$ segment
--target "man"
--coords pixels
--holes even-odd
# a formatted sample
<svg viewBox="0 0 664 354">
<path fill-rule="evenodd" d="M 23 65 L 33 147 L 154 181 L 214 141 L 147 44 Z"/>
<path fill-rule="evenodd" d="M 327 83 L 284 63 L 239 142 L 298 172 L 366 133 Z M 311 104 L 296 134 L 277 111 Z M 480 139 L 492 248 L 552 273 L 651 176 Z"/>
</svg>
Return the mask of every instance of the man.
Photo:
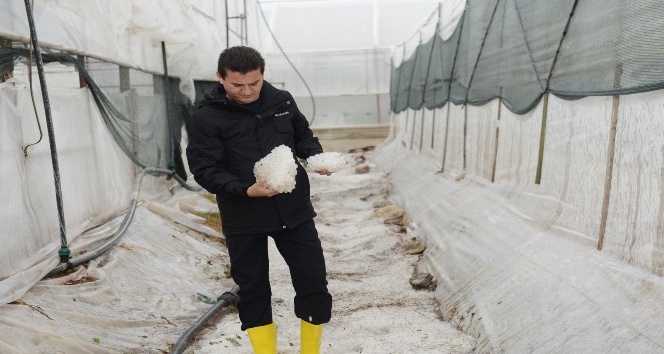
<svg viewBox="0 0 664 354">
<path fill-rule="evenodd" d="M 294 300 L 295 314 L 301 321 L 301 353 L 319 354 L 323 324 L 330 320 L 332 300 L 327 288 L 325 263 L 321 246 L 313 219 L 316 214 L 311 203 L 308 176 L 296 157 L 304 159 L 323 152 L 321 145 L 310 129 L 307 121 L 297 107 L 290 93 L 276 88 L 263 79 L 265 63 L 259 52 L 250 47 L 236 46 L 225 50 L 219 55 L 217 73 L 219 84 L 199 103 L 199 109 L 187 123 L 189 142 L 187 149 L 188 163 L 196 181 L 210 193 L 216 194 L 231 263 L 231 277 L 240 286 L 238 308 L 242 331 L 246 329 L 256 354 L 276 354 L 276 327 L 272 319 L 268 256 L 268 236 L 272 237 L 278 250 L 288 265 L 296 294 Z M 265 180 L 256 181 L 253 171 L 254 164 L 281 144 L 290 147 L 297 165 L 296 186 L 291 193 L 279 193 L 265 186 Z M 316 172 L 329 175 L 327 170 Z"/>
</svg>

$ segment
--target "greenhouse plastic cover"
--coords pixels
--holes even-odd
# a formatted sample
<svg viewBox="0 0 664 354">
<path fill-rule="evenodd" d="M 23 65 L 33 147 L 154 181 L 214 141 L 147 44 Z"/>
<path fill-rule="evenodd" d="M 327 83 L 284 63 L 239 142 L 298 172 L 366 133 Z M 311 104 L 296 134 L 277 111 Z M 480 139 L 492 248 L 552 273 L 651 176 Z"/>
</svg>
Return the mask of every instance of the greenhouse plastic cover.
<svg viewBox="0 0 664 354">
<path fill-rule="evenodd" d="M 219 49 L 225 47 L 224 26 L 218 19 L 225 16 L 224 7 L 218 2 L 193 1 L 171 1 L 168 6 L 159 1 L 66 1 L 45 0 L 34 2 L 34 18 L 41 45 L 96 57 L 97 65 L 106 60 L 145 71 L 132 78 L 132 92 L 119 92 L 117 85 L 117 64 L 111 71 L 102 65 L 92 75 L 99 85 L 116 92 L 106 92 L 110 100 L 122 111 L 134 114 L 132 124 L 136 130 L 123 137 L 125 143 L 143 156 L 148 166 L 164 167 L 170 160 L 164 144 L 168 139 L 163 96 L 153 93 L 158 87 L 150 72 L 162 73 L 163 67 L 159 42 L 166 41 L 170 73 L 184 77 L 214 77 L 208 68 L 215 68 Z M 2 154 L 3 172 L 3 221 L 10 225 L 2 237 L 7 239 L 0 258 L 1 299 L 3 303 L 17 299 L 54 266 L 60 241 L 53 175 L 40 86 L 33 66 L 32 87 L 36 103 L 34 108 L 24 62 L 14 66 L 14 78 L 0 85 L 3 144 Z M 126 210 L 137 171 L 113 142 L 88 88 L 79 88 L 79 78 L 72 68 L 50 63 L 45 66 L 61 177 L 66 233 L 72 242 L 86 230 L 107 220 Z M 353 12 L 353 6 L 366 7 L 371 3 L 375 15 L 370 36 L 362 36 L 363 41 L 346 44 L 343 48 L 329 48 L 331 52 L 344 48 L 354 59 L 358 57 L 357 51 L 373 52 L 379 46 L 394 41 L 394 36 L 407 36 L 405 31 L 396 31 L 391 23 L 401 17 L 398 1 L 360 1 L 344 9 Z M 25 4 L 17 0 L 0 2 L 0 32 L 4 38 L 27 40 L 28 33 Z M 351 70 L 351 75 L 343 74 L 338 85 L 332 83 L 331 76 L 322 76 L 320 85 L 326 84 L 331 89 L 323 94 L 338 95 L 358 75 Z M 387 93 L 386 69 L 380 80 L 364 86 L 360 80 L 351 83 L 366 94 Z M 258 37 L 258 10 L 255 4 L 247 9 L 247 16 L 251 15 L 249 43 Z M 277 21 L 280 8 L 289 4 L 264 3 L 266 18 Z M 421 16 L 424 6 L 429 14 L 437 8 L 435 2 L 428 1 L 414 7 L 410 16 Z M 229 0 L 229 13 L 241 11 L 242 2 Z M 378 62 L 365 61 L 364 68 L 376 68 Z M 242 30 L 234 24 L 231 34 Z M 238 44 L 238 37 L 231 37 L 231 44 Z M 387 60 L 384 54 L 376 54 L 379 60 Z M 339 26 L 318 28 L 323 32 Z M 328 57 L 320 61 L 329 63 L 334 62 Z M 292 12 L 284 10 L 283 19 Z M 73 194 L 83 199 L 71 200 Z M 421 23 L 413 20 L 413 28 Z M 193 75 L 191 68 L 201 71 Z M 316 11 L 309 5 L 308 12 Z M 343 66 L 350 60 L 341 60 Z M 327 64 L 319 66 L 322 72 Z"/>
<path fill-rule="evenodd" d="M 433 272 L 439 280 L 438 293 L 444 317 L 480 339 L 477 352 L 545 352 L 567 347 L 577 352 L 607 352 L 664 353 L 664 285 L 661 277 L 664 267 L 662 176 L 664 169 L 661 92 L 620 96 L 614 167 L 606 224 L 601 225 L 601 207 L 605 191 L 606 166 L 613 97 L 594 97 L 571 102 L 550 96 L 541 183 L 535 183 L 543 112 L 542 102 L 521 116 L 513 113 L 495 99 L 484 106 L 446 106 L 432 110 L 406 110 L 398 115 L 390 140 L 377 151 L 376 161 L 389 172 L 395 186 L 395 200 L 405 207 L 428 245 L 422 269 Z M 22 316 L 43 316 L 31 307 L 8 305 L 34 287 L 35 292 L 49 292 L 49 281 L 34 285 L 58 263 L 57 252 L 60 244 L 50 154 L 46 141 L 29 148 L 25 156 L 22 149 L 39 138 L 28 85 L 19 78 L 0 84 L 0 155 L 3 204 L 0 216 L 5 227 L 0 235 L 0 298 L 3 308 L 16 314 L 1 319 L 17 329 L 10 336 L 29 330 L 16 319 Z M 79 252 L 109 233 L 127 207 L 137 172 L 108 134 L 88 90 L 54 87 L 49 90 L 58 146 L 67 231 L 73 252 Z M 211 237 L 216 233 L 199 227 L 200 220 L 188 220 L 179 209 L 197 208 L 198 202 L 178 200 L 179 207 L 163 195 L 175 182 L 149 179 L 142 190 L 152 198 L 135 216 L 149 228 L 129 231 L 128 241 L 118 248 L 140 255 L 149 248 L 140 242 L 160 243 L 157 235 L 171 235 L 183 248 L 162 250 L 157 255 L 163 264 L 151 264 L 146 268 L 128 262 L 133 271 L 174 273 L 174 269 L 161 267 L 174 257 L 183 257 L 195 265 L 220 258 L 219 254 L 153 215 L 157 212 L 204 231 Z M 40 24 L 59 17 L 77 22 L 81 13 L 123 17 L 118 32 L 94 31 L 118 35 L 116 51 L 123 60 L 160 72 L 159 36 L 146 35 L 151 27 L 168 16 L 138 17 L 131 21 L 114 12 L 117 2 L 38 1 L 36 15 Z M 175 296 L 198 288 L 217 294 L 229 287 L 223 282 L 208 283 L 192 274 L 193 267 L 174 277 L 185 282 L 151 283 L 135 287 L 138 298 L 146 288 Z M 46 26 L 54 31 L 38 32 L 57 46 L 105 46 L 108 42 L 83 41 L 70 27 Z M 25 37 L 24 8 L 18 0 L 0 4 L 0 24 L 12 24 L 10 32 Z M 97 305 L 101 298 L 113 297 L 109 288 L 88 289 L 99 294 L 76 300 L 54 297 L 49 311 L 63 301 Z M 216 48 L 207 56 L 196 50 L 170 51 L 208 61 L 195 67 L 215 66 Z M 192 296 L 174 299 L 186 310 L 204 306 Z M 136 14 L 150 14 L 156 7 L 155 1 L 137 5 Z M 41 127 L 45 126 L 39 88 L 34 86 Z M 135 306 L 137 317 L 144 318 L 145 308 L 162 304 L 147 302 Z M 129 319 L 120 319 L 131 330 L 146 323 Z M 66 279 L 84 288 L 89 288 L 76 273 Z M 148 235 L 145 241 L 132 240 L 133 231 Z M 158 342 L 164 339 L 151 331 L 145 340 Z M 602 251 L 597 250 L 601 227 L 605 227 Z M 109 220 L 108 229 L 93 229 Z M 79 315 L 82 324 L 91 319 L 84 314 Z M 130 27 L 142 40 L 127 34 Z M 92 26 L 111 26 L 102 20 Z M 146 324 L 169 326 L 166 321 Z M 99 278 L 114 278 L 100 271 Z M 72 43 L 55 43 L 59 37 Z M 192 69 L 187 63 L 181 73 Z"/>
<path fill-rule="evenodd" d="M 57 344 L 58 352 L 96 353 L 103 352 L 114 353 L 136 341 L 137 331 L 141 334 L 144 345 L 150 348 L 161 347 L 173 342 L 200 312 L 210 306 L 200 299 L 213 298 L 231 289 L 234 283 L 225 276 L 227 255 L 211 244 L 223 238 L 220 233 L 203 224 L 204 219 L 194 215 L 217 211 L 216 204 L 194 193 L 175 188 L 176 181 L 148 175 L 138 189 L 140 205 L 129 228 L 112 253 L 104 254 L 74 271 L 43 279 L 59 262 L 58 251 L 60 244 L 53 174 L 46 134 L 41 142 L 28 148 L 25 156 L 22 147 L 39 140 L 39 129 L 35 120 L 28 84 L 16 78 L 0 84 L 0 105 L 2 145 L 0 156 L 3 183 L 0 192 L 4 199 L 0 212 L 3 229 L 0 236 L 3 246 L 0 257 L 0 301 L 3 312 L 0 322 L 5 331 L 0 339 L 0 353 L 54 353 L 47 343 Z M 138 172 L 109 134 L 87 89 L 60 88 L 52 84 L 49 91 L 57 142 L 67 239 L 74 260 L 82 253 L 93 249 L 116 233 L 127 209 L 134 190 Z M 66 324 L 53 325 L 54 319 L 67 317 Z M 42 106 L 40 91 L 35 86 L 37 106 Z M 49 68 L 50 79 L 57 77 L 57 69 Z M 46 122 L 40 113 L 41 125 L 45 132 Z M 79 289 L 72 297 L 70 287 Z M 121 315 L 112 309 L 122 307 Z M 134 294 L 129 299 L 119 294 Z"/>
<path fill-rule="evenodd" d="M 60 245 L 53 173 L 43 114 L 39 115 L 44 133 L 41 143 L 27 147 L 25 155 L 23 150 L 26 145 L 39 141 L 39 127 L 35 119 L 28 84 L 15 79 L 0 84 L 0 111 L 3 117 L 1 130 L 3 145 L 1 153 L 3 168 L 1 192 L 4 198 L 1 212 L 4 228 L 2 234 L 3 250 L 0 259 L 0 302 L 5 303 L 18 298 L 57 264 L 57 251 Z M 69 241 L 74 241 L 83 232 L 116 216 L 127 208 L 134 187 L 135 169 L 113 140 L 103 123 L 88 90 L 51 87 L 49 93 L 59 153 L 60 181 L 64 197 L 66 229 Z M 76 247 L 85 248 L 90 243 L 83 242 L 72 249 L 73 253 L 81 250 Z M 40 91 L 36 88 L 36 101 L 41 106 Z M 147 182 L 145 187 L 149 192 L 151 183 Z"/>
<path fill-rule="evenodd" d="M 664 353 L 664 247 L 662 235 L 664 212 L 662 174 L 664 168 L 662 110 L 662 91 L 619 97 L 612 180 L 602 248 L 598 250 L 605 190 L 613 97 L 597 97 L 571 101 L 549 97 L 541 182 L 536 183 L 543 105 L 524 115 L 517 115 L 495 100 L 484 106 L 445 106 L 437 110 L 404 111 L 397 117 L 390 138 L 375 152 L 374 161 L 390 174 L 394 187 L 394 201 L 403 206 L 428 245 L 420 271 L 431 271 L 439 280 L 437 296 L 441 302 L 443 316 L 480 340 L 475 352 L 554 352 L 599 353 Z"/>
<path fill-rule="evenodd" d="M 334 82 L 352 80 L 344 85 L 344 94 L 352 94 L 356 90 L 376 92 L 375 80 L 380 80 L 379 93 L 387 94 L 389 90 L 390 53 L 393 46 L 404 41 L 419 27 L 426 16 L 436 10 L 438 2 L 434 0 L 413 2 L 401 0 L 311 1 L 246 1 L 240 0 L 218 1 L 192 0 L 117 0 L 113 1 L 97 0 L 34 0 L 34 19 L 39 39 L 43 46 L 95 57 L 150 72 L 164 73 L 160 42 L 165 42 L 169 74 L 181 78 L 181 90 L 193 103 L 195 95 L 193 80 L 216 80 L 217 59 L 220 51 L 226 48 L 226 3 L 228 7 L 229 25 L 229 45 L 248 45 L 258 48 L 264 55 L 268 63 L 266 73 L 268 79 L 281 83 L 296 97 L 309 95 L 296 71 L 288 64 L 288 60 L 296 62 L 298 71 L 308 67 L 297 62 L 312 58 L 312 53 L 319 58 L 314 68 L 323 72 L 303 76 L 315 95 L 325 95 L 332 91 L 338 94 L 339 88 Z M 24 1 L 8 0 L 0 2 L 0 36 L 28 40 L 29 34 Z M 370 82 L 352 86 L 359 78 L 365 78 Z M 367 62 L 357 61 L 358 56 L 368 56 Z M 288 53 L 289 60 L 282 55 L 281 49 Z M 238 20 L 238 15 L 244 15 L 246 20 Z M 347 66 L 350 61 L 360 65 Z M 331 73 L 336 80 L 328 80 Z"/>
<path fill-rule="evenodd" d="M 211 304 L 217 296 L 231 289 L 233 283 L 228 277 L 228 257 L 219 242 L 219 234 L 203 225 L 201 218 L 191 215 L 218 209 L 214 203 L 163 178 L 146 177 L 138 197 L 141 203 L 126 233 L 112 249 L 75 270 L 42 279 L 58 262 L 57 214 L 48 148 L 45 140 L 22 153 L 23 144 L 36 141 L 38 134 L 28 85 L 19 78 L 0 84 L 4 121 L 2 132 L 3 195 L 7 198 L 0 215 L 6 228 L 0 234 L 0 240 L 9 247 L 2 248 L 2 269 L 15 272 L 0 279 L 0 292 L 3 296 L 0 317 L 0 352 L 21 354 L 48 353 L 163 353 Z M 343 256 L 336 271 L 335 291 L 345 295 L 346 299 L 361 298 L 340 303 L 336 311 L 346 314 L 328 334 L 338 333 L 333 345 L 343 348 L 360 348 L 387 337 L 382 344 L 394 342 L 397 349 L 411 344 L 427 348 L 438 345 L 454 348 L 472 348 L 473 338 L 458 332 L 453 326 L 438 320 L 432 309 L 433 293 L 413 290 L 407 280 L 415 255 L 404 256 L 396 251 L 402 234 L 386 232 L 394 226 L 372 218 L 374 198 L 384 199 L 385 180 L 373 182 L 381 172 L 371 174 L 348 174 L 343 183 L 316 183 L 351 198 L 349 204 L 358 210 L 349 217 L 342 213 L 330 214 L 319 228 L 322 235 L 345 241 L 329 252 Z M 131 194 L 137 172 L 106 130 L 87 89 L 65 88 L 52 84 L 50 90 L 56 137 L 67 137 L 58 147 L 68 239 L 74 258 L 110 236 L 117 230 Z M 240 352 L 248 351 L 249 340 L 241 330 L 236 313 L 226 311 L 203 345 L 211 354 L 226 344 Z M 367 278 L 371 269 L 379 274 L 372 277 L 379 284 L 401 270 L 405 275 L 389 287 L 373 290 L 353 278 L 350 271 L 359 267 Z M 299 322 L 283 320 L 280 325 L 280 341 L 290 338 L 291 343 L 299 338 Z M 60 69 L 64 78 L 76 80 L 66 68 L 48 66 L 51 83 Z M 284 266 L 278 274 L 278 287 L 290 288 L 288 269 Z M 376 253 L 390 266 L 384 268 L 377 262 L 367 267 L 361 265 Z M 372 339 L 353 332 L 354 338 L 347 337 L 348 326 L 360 326 Z M 333 196 L 323 200 L 328 209 L 344 210 Z M 295 320 L 285 304 L 276 300 L 278 314 L 286 313 Z M 406 319 L 409 325 L 393 328 L 392 323 Z M 355 197 L 360 189 L 371 201 Z M 376 321 L 370 326 L 364 326 L 366 317 Z M 38 106 L 42 105 L 38 88 L 35 96 Z M 436 339 L 419 342 L 422 336 Z M 29 171 L 34 177 L 24 180 Z"/>
<path fill-rule="evenodd" d="M 265 80 L 290 92 L 312 124 L 319 127 L 346 125 L 382 124 L 389 122 L 391 57 L 394 46 L 408 40 L 418 28 L 430 26 L 438 11 L 438 0 L 376 0 L 247 1 L 239 0 L 218 1 L 190 0 L 137 1 L 133 0 L 107 1 L 103 0 L 41 0 L 33 2 L 35 27 L 42 47 L 85 56 L 87 62 L 92 58 L 136 71 L 158 75 L 165 72 L 160 43 L 164 43 L 169 77 L 179 78 L 179 89 L 193 106 L 202 97 L 197 84 L 203 82 L 215 82 L 218 53 L 230 45 L 249 45 L 259 49 L 266 60 Z M 29 36 L 25 5 L 21 0 L 0 1 L 0 37 L 27 42 Z M 445 1 L 441 8 L 442 17 L 447 21 L 445 28 L 453 30 L 466 1 Z M 398 50 L 398 55 L 409 54 L 416 46 L 408 46 L 406 51 Z M 230 16 L 227 44 L 226 13 Z M 353 26 L 342 25 L 352 20 Z"/>
<path fill-rule="evenodd" d="M 532 352 L 571 348 L 581 352 L 662 353 L 661 336 L 664 286 L 661 276 L 661 240 L 649 237 L 657 228 L 658 213 L 636 212 L 633 202 L 642 203 L 644 210 L 659 208 L 658 172 L 664 163 L 648 152 L 661 141 L 661 129 L 639 129 L 635 123 L 657 115 L 661 93 L 623 97 L 622 117 L 641 117 L 621 120 L 617 159 L 625 175 L 614 184 L 616 190 L 603 252 L 596 251 L 596 218 L 603 171 L 607 116 L 612 98 L 593 98 L 570 102 L 552 98 L 547 163 L 540 186 L 533 183 L 540 122 L 541 107 L 526 116 L 517 116 L 500 106 L 501 118 L 497 122 L 498 102 L 470 109 L 468 156 L 463 179 L 463 108 L 452 105 L 444 172 L 440 175 L 446 107 L 436 111 L 437 122 L 433 125 L 434 111 L 411 112 L 397 119 L 391 139 L 377 150 L 375 160 L 391 175 L 395 200 L 406 209 L 416 236 L 427 241 L 426 260 L 418 269 L 436 274 L 443 317 L 479 339 L 478 352 Z M 192 323 L 193 315 L 181 316 L 182 311 L 195 313 L 206 307 L 196 293 L 211 296 L 230 289 L 230 283 L 208 280 L 216 274 L 221 278 L 223 255 L 200 240 L 184 234 L 184 229 L 164 222 L 163 217 L 185 225 L 197 224 L 197 220 L 186 221 L 184 210 L 200 210 L 199 202 L 176 194 L 172 200 L 164 195 L 163 182 L 152 181 L 143 188 L 148 197 L 136 215 L 136 221 L 112 257 L 103 257 L 90 263 L 88 271 L 35 283 L 57 264 L 57 224 L 47 148 L 37 145 L 25 158 L 20 151 L 23 142 L 35 139 L 36 123 L 17 117 L 31 115 L 28 87 L 14 81 L 0 85 L 3 101 L 3 165 L 4 224 L 2 270 L 14 269 L 15 274 L 0 281 L 3 302 L 21 299 L 17 303 L 3 305 L 3 310 L 15 314 L 1 319 L 18 339 L 27 331 L 48 334 L 50 324 L 41 329 L 35 324 L 49 320 L 43 313 L 64 316 L 66 312 L 93 306 L 98 314 L 101 302 L 136 310 L 130 318 L 116 318 L 111 311 L 104 319 L 80 313 L 66 314 L 80 324 L 104 322 L 110 328 L 125 328 L 126 332 L 114 330 L 99 335 L 107 349 L 127 342 L 131 332 L 141 331 L 147 347 L 158 345 L 180 333 L 183 323 Z M 73 138 L 62 142 L 61 173 L 69 235 L 73 236 L 72 249 L 76 253 L 115 230 L 118 214 L 125 210 L 133 183 L 134 170 L 104 130 L 99 118 L 73 123 L 60 117 L 55 122 L 55 132 L 75 136 L 95 134 L 95 147 Z M 73 103 L 66 108 L 54 102 L 54 115 L 76 119 L 93 110 L 86 90 L 52 90 L 54 101 Z M 490 183 L 495 127 L 501 128 L 495 183 Z M 52 292 L 63 282 L 81 288 L 81 295 L 72 298 Z M 99 353 L 100 347 L 87 337 L 70 342 L 71 347 Z M 135 299 L 115 299 L 113 286 L 135 291 Z M 636 180 L 641 199 L 623 199 Z M 34 242 L 15 244 L 17 234 L 32 235 Z M 15 352 L 27 344 L 1 343 L 7 351 Z M 61 338 L 74 338 L 82 327 L 70 327 Z M 636 219 L 628 231 L 620 221 L 627 215 Z M 139 272 L 138 282 L 113 281 Z M 570 112 L 595 118 L 586 121 L 570 119 Z M 86 172 L 79 172 L 80 161 L 93 160 Z M 169 319 L 149 317 L 153 307 Z M 114 272 L 104 272 L 103 263 L 113 263 Z M 35 307 L 32 298 L 51 299 Z M 82 277 L 93 275 L 98 281 L 88 282 Z M 103 228 L 89 228 L 110 219 Z M 159 281 L 151 280 L 150 274 L 160 273 Z M 64 304 L 74 304 L 71 310 L 60 310 Z M 30 318 L 30 327 L 16 319 Z M 415 113 L 424 120 L 413 125 Z M 163 305 L 165 301 L 178 304 L 179 308 Z M 165 235 L 176 242 L 161 243 Z M 175 259 L 184 268 L 172 268 Z M 208 273 L 199 275 L 201 264 Z"/>
</svg>

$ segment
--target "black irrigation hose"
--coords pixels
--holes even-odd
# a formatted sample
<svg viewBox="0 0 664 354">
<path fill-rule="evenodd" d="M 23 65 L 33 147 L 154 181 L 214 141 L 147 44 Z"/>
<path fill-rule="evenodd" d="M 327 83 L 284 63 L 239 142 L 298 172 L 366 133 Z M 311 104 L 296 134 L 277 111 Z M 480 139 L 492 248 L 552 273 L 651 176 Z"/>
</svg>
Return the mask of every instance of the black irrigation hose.
<svg viewBox="0 0 664 354">
<path fill-rule="evenodd" d="M 194 187 L 189 185 L 172 170 L 151 167 L 143 169 L 138 177 L 134 190 L 130 207 L 124 219 L 114 234 L 114 236 L 96 249 L 86 253 L 70 261 L 61 263 L 48 273 L 47 277 L 60 273 L 78 266 L 99 256 L 105 252 L 118 242 L 127 229 L 135 213 L 138 202 L 138 198 L 143 179 L 146 174 L 165 174 L 171 176 L 185 188 L 192 191 L 200 191 L 201 187 Z M 217 298 L 217 302 L 189 329 L 181 336 L 171 353 L 182 353 L 187 347 L 194 335 L 206 324 L 209 319 L 222 309 L 237 302 L 238 296 L 239 286 L 235 285 L 229 292 L 226 292 Z"/>
<path fill-rule="evenodd" d="M 54 133 L 52 117 L 50 107 L 50 103 L 47 90 L 43 65 L 43 61 L 38 41 L 31 8 L 30 4 L 30 0 L 25 0 L 26 11 L 29 24 L 30 33 L 32 44 L 34 49 L 42 93 L 45 112 L 45 116 L 50 147 L 54 181 L 55 185 L 56 202 L 58 211 L 59 227 L 61 243 L 61 247 L 59 251 L 60 258 L 62 263 L 69 263 L 70 250 L 67 245 L 66 229 L 65 225 L 64 212 L 60 181 L 59 167 L 56 147 Z"/>
<path fill-rule="evenodd" d="M 28 144 L 23 148 L 24 156 L 25 157 L 29 156 L 27 151 L 30 146 L 36 145 L 42 141 L 43 137 L 43 133 L 37 110 L 37 106 L 35 100 L 32 77 L 33 49 L 31 45 L 30 50 L 28 70 L 28 76 L 30 92 L 31 100 L 33 108 L 35 115 L 35 119 L 38 127 L 39 133 L 39 137 L 37 141 L 33 143 Z"/>
<path fill-rule="evenodd" d="M 174 170 L 171 170 L 172 176 L 182 187 L 190 191 L 199 192 L 197 191 L 202 191 L 201 187 L 192 186 L 186 183 L 186 181 L 179 176 Z"/>
<path fill-rule="evenodd" d="M 58 162 L 50 106 L 45 79 L 41 49 L 38 42 L 30 5 L 30 0 L 25 0 L 26 10 L 30 27 L 32 45 L 34 49 L 36 62 L 41 86 L 53 167 L 58 213 L 60 225 L 61 247 L 59 251 L 60 263 L 45 276 L 51 276 L 73 268 L 99 256 L 116 244 L 127 228 L 133 217 L 138 200 L 138 195 L 143 178 L 146 173 L 157 174 L 165 174 L 172 177 L 183 187 L 191 191 L 200 191 L 201 188 L 188 185 L 173 169 L 165 169 L 152 167 L 144 168 L 138 178 L 132 198 L 132 202 L 128 212 L 114 236 L 97 249 L 86 253 L 74 259 L 70 259 L 71 252 L 68 247 L 65 226 Z M 58 60 L 64 62 L 70 62 L 76 65 L 76 62 L 64 60 L 70 58 L 67 56 L 46 54 L 54 57 Z M 89 78 L 89 74 L 77 66 L 78 71 L 83 73 L 90 87 L 95 85 Z M 128 155 L 139 166 L 144 167 L 134 156 Z M 94 94 L 96 90 L 92 90 L 95 100 L 100 104 L 98 97 Z M 166 72 L 165 77 L 165 84 L 168 85 L 168 77 Z M 173 154 L 173 142 L 170 138 L 171 148 Z M 169 120 L 171 113 L 169 109 Z M 167 97 L 167 105 L 169 104 Z"/>
<path fill-rule="evenodd" d="M 185 188 L 192 191 L 198 191 L 202 189 L 187 185 L 174 171 L 160 168 L 149 167 L 142 170 L 137 179 L 132 197 L 132 200 L 128 211 L 119 227 L 115 232 L 113 237 L 108 240 L 96 249 L 83 254 L 68 262 L 62 262 L 47 274 L 47 277 L 63 272 L 85 263 L 101 255 L 117 243 L 127 229 L 134 215 L 138 203 L 138 199 L 143 178 L 147 174 L 165 174 L 173 177 Z"/>
<path fill-rule="evenodd" d="M 195 334 L 199 332 L 204 325 L 220 310 L 236 302 L 238 298 L 237 292 L 239 291 L 239 286 L 235 285 L 230 291 L 225 293 L 218 297 L 217 302 L 191 327 L 182 335 L 170 353 L 173 354 L 179 354 L 184 352 Z"/>
</svg>

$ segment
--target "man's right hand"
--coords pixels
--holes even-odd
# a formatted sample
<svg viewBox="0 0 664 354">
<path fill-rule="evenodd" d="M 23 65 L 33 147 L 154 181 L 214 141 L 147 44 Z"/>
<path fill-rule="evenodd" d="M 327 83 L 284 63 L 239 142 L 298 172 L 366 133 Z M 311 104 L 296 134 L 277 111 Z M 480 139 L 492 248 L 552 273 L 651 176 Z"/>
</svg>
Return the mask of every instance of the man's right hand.
<svg viewBox="0 0 664 354">
<path fill-rule="evenodd" d="M 271 197 L 279 193 L 278 192 L 265 186 L 267 179 L 263 178 L 258 181 L 252 185 L 247 189 L 247 195 L 250 197 Z"/>
</svg>

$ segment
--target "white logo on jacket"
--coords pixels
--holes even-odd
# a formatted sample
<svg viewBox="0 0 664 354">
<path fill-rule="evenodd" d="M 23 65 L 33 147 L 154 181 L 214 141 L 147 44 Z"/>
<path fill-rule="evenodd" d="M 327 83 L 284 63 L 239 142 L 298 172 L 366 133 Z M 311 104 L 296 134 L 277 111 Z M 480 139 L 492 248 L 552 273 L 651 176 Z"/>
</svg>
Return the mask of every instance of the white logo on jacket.
<svg viewBox="0 0 664 354">
<path fill-rule="evenodd" d="M 275 114 L 275 118 L 276 117 L 282 116 L 288 114 L 290 113 L 287 111 L 284 112 Z"/>
</svg>

